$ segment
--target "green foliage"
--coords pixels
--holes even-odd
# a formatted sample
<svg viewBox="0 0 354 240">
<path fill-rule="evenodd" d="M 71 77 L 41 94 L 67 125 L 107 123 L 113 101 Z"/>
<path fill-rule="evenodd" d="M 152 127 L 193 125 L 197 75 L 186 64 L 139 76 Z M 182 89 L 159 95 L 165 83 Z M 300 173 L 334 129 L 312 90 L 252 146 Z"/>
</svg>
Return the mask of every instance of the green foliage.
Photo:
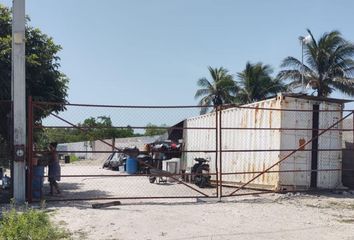
<svg viewBox="0 0 354 240">
<path fill-rule="evenodd" d="M 100 116 L 96 118 L 92 117 L 84 120 L 84 122 L 78 126 L 86 130 L 86 132 L 81 132 L 85 137 L 86 141 L 90 141 L 98 139 L 113 138 L 122 138 L 134 136 L 134 132 L 132 128 L 130 126 L 126 126 L 128 127 L 123 129 L 112 128 L 112 121 L 110 117 L 104 116 Z"/>
<path fill-rule="evenodd" d="M 144 135 L 146 136 L 150 136 L 161 135 L 167 132 L 167 125 L 165 124 L 163 124 L 159 126 L 158 126 L 150 123 L 148 124 L 147 124 Z"/>
<path fill-rule="evenodd" d="M 43 133 L 41 138 L 37 141 L 40 146 L 43 147 L 47 146 L 49 143 L 54 141 L 60 143 L 64 143 L 86 141 L 93 141 L 99 139 L 123 138 L 135 136 L 134 131 L 130 126 L 122 129 L 118 128 L 111 128 L 113 127 L 111 118 L 106 116 L 101 116 L 96 118 L 92 117 L 86 119 L 81 123 L 77 124 L 80 129 L 74 128 L 59 128 L 55 129 L 53 128 L 45 129 Z"/>
<path fill-rule="evenodd" d="M 34 100 L 40 101 L 57 102 L 62 103 L 66 101 L 68 86 L 68 78 L 59 70 L 60 66 L 60 58 L 57 56 L 62 46 L 55 44 L 52 38 L 41 32 L 38 28 L 34 28 L 28 25 L 29 19 L 27 19 L 26 33 L 26 92 L 27 96 L 33 96 Z M 0 4 L 0 100 L 11 100 L 11 54 L 12 44 L 11 46 L 12 32 L 11 25 L 12 17 L 10 9 Z M 1 104 L 0 107 L 0 135 L 3 141 L 9 141 L 9 129 L 10 104 L 6 105 Z M 36 110 L 34 113 L 34 119 L 37 123 L 52 112 L 56 112 L 64 110 L 64 106 L 60 104 L 57 105 L 45 106 L 43 110 Z"/>
<path fill-rule="evenodd" d="M 69 233 L 65 232 L 65 231 L 54 226 L 51 222 L 48 215 L 44 212 L 39 210 L 27 209 L 24 212 L 20 213 L 13 209 L 3 213 L 2 221 L 1 219 L 0 224 L 0 238 L 10 240 L 26 240 L 30 239 L 37 240 L 49 239 L 54 240 L 65 239 L 69 239 L 70 237 Z"/>
<path fill-rule="evenodd" d="M 0 143 L 0 167 L 9 168 L 10 168 L 10 162 L 12 157 L 11 155 L 10 146 L 6 143 L 1 143 L 1 140 Z"/>
<path fill-rule="evenodd" d="M 210 82 L 207 78 L 200 78 L 196 84 L 201 88 L 196 91 L 195 98 L 201 98 L 199 102 L 199 106 L 209 106 L 213 105 L 214 106 L 223 104 L 228 103 L 232 103 L 236 92 L 237 92 L 238 88 L 233 79 L 233 77 L 226 69 L 221 67 L 217 68 L 208 67 L 209 72 L 212 79 Z M 201 114 L 208 112 L 208 107 L 203 107 L 201 110 Z"/>
<path fill-rule="evenodd" d="M 79 159 L 76 155 L 72 154 L 70 156 L 70 163 L 72 163 L 78 161 Z"/>
<path fill-rule="evenodd" d="M 196 91 L 195 98 L 203 97 L 200 100 L 199 105 L 204 106 L 213 106 L 230 103 L 245 104 L 261 100 L 273 94 L 286 90 L 286 86 L 280 79 L 271 77 L 272 70 L 269 65 L 263 65 L 262 63 L 252 64 L 248 62 L 244 71 L 237 74 L 238 80 L 235 82 L 233 76 L 224 68 L 208 68 L 213 82 L 211 82 L 205 78 L 199 79 L 197 83 L 200 88 Z M 203 107 L 201 110 L 201 114 L 207 113 L 208 107 Z"/>
<path fill-rule="evenodd" d="M 343 38 L 340 32 L 336 31 L 325 33 L 316 41 L 310 30 L 307 30 L 310 36 L 312 41 L 303 44 L 305 53 L 305 65 L 299 60 L 290 56 L 284 59 L 281 66 L 281 67 L 285 69 L 279 72 L 278 77 L 285 80 L 291 80 L 291 87 L 298 87 L 302 85 L 302 76 L 304 84 L 310 86 L 317 92 L 317 96 L 326 97 L 336 89 L 350 96 L 354 96 L 354 45 Z"/>
<path fill-rule="evenodd" d="M 246 67 L 243 71 L 237 74 L 238 78 L 237 83 L 239 87 L 239 90 L 235 99 L 237 103 L 243 104 L 250 103 L 264 99 L 279 92 L 286 90 L 284 83 L 279 79 L 275 79 L 271 77 L 272 70 L 269 65 L 263 65 L 262 63 L 252 64 L 247 61 Z"/>
</svg>

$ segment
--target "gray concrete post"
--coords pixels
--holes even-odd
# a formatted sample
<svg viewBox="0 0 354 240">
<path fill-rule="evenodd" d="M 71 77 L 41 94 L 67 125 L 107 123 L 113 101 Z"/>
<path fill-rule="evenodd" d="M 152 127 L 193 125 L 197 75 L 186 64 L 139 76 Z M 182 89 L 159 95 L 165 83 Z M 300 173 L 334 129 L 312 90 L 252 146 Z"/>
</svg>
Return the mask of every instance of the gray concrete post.
<svg viewBox="0 0 354 240">
<path fill-rule="evenodd" d="M 13 127 L 14 151 L 15 157 L 14 155 L 13 187 L 13 191 L 16 202 L 21 203 L 25 201 L 25 171 L 26 163 L 25 165 L 26 133 L 26 93 L 25 70 L 25 0 L 13 0 L 12 39 L 12 85 L 13 117 Z"/>
</svg>

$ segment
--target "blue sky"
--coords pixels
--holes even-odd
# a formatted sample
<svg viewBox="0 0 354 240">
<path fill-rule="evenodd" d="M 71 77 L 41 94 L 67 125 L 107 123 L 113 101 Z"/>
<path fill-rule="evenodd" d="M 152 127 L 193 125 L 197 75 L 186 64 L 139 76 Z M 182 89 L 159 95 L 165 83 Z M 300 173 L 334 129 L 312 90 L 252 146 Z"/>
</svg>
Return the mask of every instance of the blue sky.
<svg viewBox="0 0 354 240">
<path fill-rule="evenodd" d="M 352 25 L 354 21 L 354 1 L 348 0 L 335 1 L 329 0 L 247 0 L 241 1 L 231 0 L 107 0 L 26 0 L 26 10 L 31 19 L 31 25 L 39 28 L 64 48 L 60 54 L 62 70 L 70 79 L 69 102 L 84 103 L 143 105 L 193 105 L 197 103 L 194 97 L 197 79 L 208 75 L 207 66 L 225 67 L 233 73 L 241 72 L 247 61 L 256 62 L 260 61 L 271 65 L 276 73 L 282 60 L 287 56 L 301 57 L 301 47 L 297 37 L 306 34 L 306 28 L 310 28 L 316 38 L 327 31 L 339 30 L 347 40 L 354 41 L 354 31 Z M 0 0 L 0 3 L 10 6 L 12 1 Z M 334 93 L 333 97 L 346 97 Z"/>
</svg>

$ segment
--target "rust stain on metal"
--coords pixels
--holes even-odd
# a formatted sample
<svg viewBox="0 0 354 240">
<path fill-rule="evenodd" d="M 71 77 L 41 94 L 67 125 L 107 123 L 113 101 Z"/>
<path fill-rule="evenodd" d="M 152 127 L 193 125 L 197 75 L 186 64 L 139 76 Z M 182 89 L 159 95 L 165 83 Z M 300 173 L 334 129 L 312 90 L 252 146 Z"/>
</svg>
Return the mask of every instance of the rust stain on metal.
<svg viewBox="0 0 354 240">
<path fill-rule="evenodd" d="M 242 114 L 241 126 L 242 128 L 246 128 L 247 126 L 247 114 Z"/>
<path fill-rule="evenodd" d="M 255 109 L 255 126 L 257 126 L 257 119 L 259 110 L 259 106 L 257 105 Z"/>
<path fill-rule="evenodd" d="M 302 146 L 306 143 L 305 139 L 301 138 L 300 140 L 299 138 L 299 147 L 302 147 L 298 150 L 305 150 L 305 146 Z"/>
<path fill-rule="evenodd" d="M 251 166 L 249 162 L 247 165 L 247 171 L 250 172 L 251 172 Z M 247 181 L 248 180 L 251 179 L 252 175 L 253 174 L 245 174 L 249 176 L 246 176 Z"/>
</svg>

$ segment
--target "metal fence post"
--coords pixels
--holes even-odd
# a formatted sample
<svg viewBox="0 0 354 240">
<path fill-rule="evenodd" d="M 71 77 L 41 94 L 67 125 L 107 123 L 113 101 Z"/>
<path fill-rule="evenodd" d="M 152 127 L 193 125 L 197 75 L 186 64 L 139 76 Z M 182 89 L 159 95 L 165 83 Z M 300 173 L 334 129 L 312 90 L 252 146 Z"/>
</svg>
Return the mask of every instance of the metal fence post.
<svg viewBox="0 0 354 240">
<path fill-rule="evenodd" d="M 27 158 L 27 200 L 30 204 L 33 200 L 32 198 L 32 194 L 33 168 L 33 160 L 32 162 L 33 156 L 33 103 L 32 98 L 30 95 L 28 98 L 28 136 L 27 153 L 28 151 Z"/>
<path fill-rule="evenodd" d="M 223 173 L 222 160 L 223 149 L 222 144 L 222 107 L 219 107 L 219 121 L 218 125 L 219 131 L 219 158 L 220 174 L 219 178 L 220 188 L 219 192 L 220 196 L 220 201 L 222 197 L 222 177 Z"/>
<path fill-rule="evenodd" d="M 216 182 L 216 192 L 218 200 L 221 201 L 221 196 L 219 190 L 219 172 L 218 163 L 219 145 L 218 137 L 219 132 L 218 127 L 218 107 L 216 107 L 215 110 L 215 145 L 216 143 L 215 150 L 215 164 Z"/>
</svg>

